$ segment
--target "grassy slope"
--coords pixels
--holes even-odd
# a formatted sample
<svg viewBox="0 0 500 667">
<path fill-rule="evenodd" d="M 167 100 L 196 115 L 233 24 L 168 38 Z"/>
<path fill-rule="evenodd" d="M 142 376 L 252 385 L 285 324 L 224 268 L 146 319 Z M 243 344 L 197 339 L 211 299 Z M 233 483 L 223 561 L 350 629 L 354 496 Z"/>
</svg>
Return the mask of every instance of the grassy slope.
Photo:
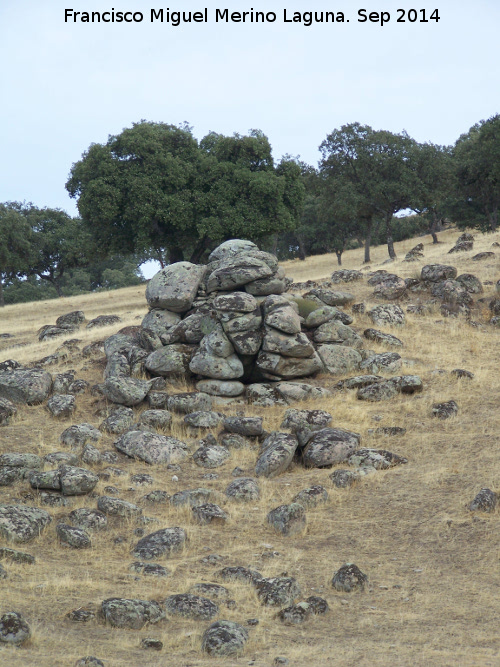
<svg viewBox="0 0 500 667">
<path fill-rule="evenodd" d="M 361 403 L 350 393 L 308 406 L 330 410 L 335 425 L 361 432 L 364 445 L 389 449 L 408 457 L 408 465 L 372 476 L 349 490 L 332 489 L 329 470 L 306 470 L 296 467 L 273 481 L 262 481 L 262 499 L 244 507 L 219 499 L 231 518 L 225 527 L 197 527 L 187 511 L 159 505 L 143 511 L 160 522 L 152 528 L 180 525 L 187 529 L 191 543 L 183 555 L 164 562 L 173 575 L 163 582 L 144 578 L 136 580 L 129 570 L 134 525 L 112 520 L 108 531 L 95 535 L 92 549 L 81 553 L 58 546 L 55 536 L 56 520 L 75 507 L 95 507 L 96 499 L 74 498 L 68 508 L 49 509 L 55 520 L 37 541 L 18 547 L 37 556 L 35 567 L 4 563 L 10 578 L 0 582 L 0 612 L 20 610 L 35 630 L 30 644 L 18 650 L 0 647 L 1 664 L 62 667 L 89 653 L 100 657 L 108 667 L 182 665 L 270 665 L 275 655 L 287 655 L 291 665 L 499 665 L 499 513 L 473 516 L 465 507 L 482 486 L 500 490 L 499 438 L 500 426 L 500 350 L 498 329 L 469 327 L 463 320 L 443 319 L 438 312 L 424 317 L 408 316 L 405 328 L 395 332 L 405 343 L 403 356 L 411 362 L 402 371 L 421 375 L 426 386 L 423 394 L 376 404 Z M 275 618 L 276 610 L 261 607 L 250 587 L 228 585 L 238 606 L 232 611 L 221 605 L 220 617 L 241 622 L 254 617 L 261 619 L 240 659 L 210 660 L 199 653 L 200 637 L 207 624 L 172 619 L 141 631 L 111 629 L 96 622 L 77 624 L 64 619 L 67 612 L 83 605 L 97 608 L 102 600 L 112 596 L 157 599 L 186 591 L 194 582 L 213 581 L 214 570 L 224 565 L 251 565 L 269 577 L 285 571 L 299 580 L 304 598 L 315 593 L 326 597 L 332 610 L 324 617 L 314 617 L 302 627 L 286 627 Z M 126 324 L 137 324 L 146 311 L 142 287 L 113 292 L 7 307 L 0 312 L 0 332 L 15 333 L 15 340 L 0 340 L 0 359 L 13 358 L 25 363 L 51 353 L 62 341 L 36 343 L 36 329 L 72 309 L 83 309 L 88 319 L 100 314 L 118 313 Z M 87 394 L 77 398 L 77 413 L 71 421 L 59 423 L 49 418 L 43 406 L 21 408 L 12 425 L 0 429 L 0 451 L 23 451 L 44 454 L 59 449 L 58 436 L 69 424 L 86 421 L 99 425 L 99 401 Z M 128 473 L 147 472 L 155 477 L 154 487 L 132 489 L 128 475 L 98 483 L 99 494 L 108 483 L 120 488 L 120 498 L 135 502 L 151 488 L 164 488 L 170 493 L 202 485 L 222 494 L 236 465 L 251 475 L 257 452 L 247 449 L 233 452 L 232 458 L 218 471 L 218 480 L 203 480 L 204 470 L 187 460 L 174 483 L 171 471 L 125 460 L 118 465 Z M 324 507 L 309 511 L 306 535 L 288 539 L 276 535 L 264 524 L 267 512 L 311 484 L 323 484 L 331 495 Z M 470 256 L 491 246 L 500 236 L 476 236 L 474 252 L 447 256 L 458 232 L 441 233 L 441 244 L 435 246 L 425 237 L 425 263 L 444 262 L 489 281 L 499 279 L 498 251 L 493 261 L 471 262 Z M 334 592 L 329 583 L 335 570 L 346 561 L 355 562 L 370 577 L 369 591 L 348 595 Z M 325 278 L 338 267 L 332 255 L 285 263 L 285 270 L 296 280 Z M 51 369 L 52 373 L 72 367 L 92 383 L 101 381 L 102 366 L 78 358 Z M 431 403 L 452 398 L 460 404 L 458 417 L 443 422 L 430 418 Z M 263 414 L 267 430 L 278 429 L 285 408 L 247 409 L 248 414 Z M 404 438 L 380 438 L 366 433 L 378 425 L 400 425 L 408 428 Z M 144 636 L 160 637 L 166 645 L 161 653 L 145 652 L 138 647 Z M 460 367 L 475 372 L 471 383 L 432 371 Z M 421 264 L 397 262 L 385 267 L 405 277 L 415 275 Z M 0 488 L 0 503 L 30 491 L 25 482 L 13 488 Z M 364 284 L 345 286 L 369 306 L 373 290 Z M 345 268 L 361 268 L 362 250 L 345 253 Z M 85 343 L 113 333 L 118 327 L 77 334 Z M 373 249 L 373 270 L 387 257 L 384 247 Z M 218 567 L 200 561 L 209 552 L 224 556 Z M 365 315 L 357 317 L 353 327 L 361 331 L 372 323 Z M 406 240 L 395 248 L 400 258 L 415 242 Z M 178 418 L 171 434 L 188 439 Z M 98 448 L 112 450 L 113 437 L 104 437 Z M 266 560 L 260 555 L 271 546 L 280 555 Z M 339 379 L 323 376 L 317 383 L 329 386 Z M 127 539 L 119 545 L 112 540 L 121 534 Z M 485 287 L 485 295 L 493 294 L 493 286 Z"/>
</svg>

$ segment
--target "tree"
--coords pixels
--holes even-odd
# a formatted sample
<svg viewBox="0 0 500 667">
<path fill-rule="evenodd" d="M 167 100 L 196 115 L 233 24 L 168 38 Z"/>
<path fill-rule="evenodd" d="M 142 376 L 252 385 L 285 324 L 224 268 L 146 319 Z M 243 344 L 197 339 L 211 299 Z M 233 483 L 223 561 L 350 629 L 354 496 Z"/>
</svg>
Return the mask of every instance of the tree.
<svg viewBox="0 0 500 667">
<path fill-rule="evenodd" d="M 27 222 L 18 209 L 18 204 L 9 202 L 0 205 L 0 307 L 5 306 L 4 291 L 4 285 L 7 280 L 12 280 L 18 276 L 23 274 L 28 270 L 31 247 L 30 242 L 30 228 Z"/>
<path fill-rule="evenodd" d="M 303 187 L 300 181 L 300 169 L 293 160 L 284 159 L 275 167 L 269 142 L 262 132 L 253 130 L 248 136 L 233 135 L 229 137 L 210 132 L 199 144 L 186 124 L 181 128 L 166 124 L 141 121 L 116 136 L 110 136 L 106 145 L 93 144 L 78 162 L 73 165 L 66 187 L 72 197 L 77 198 L 80 214 L 100 247 L 115 253 L 149 252 L 162 259 L 167 251 L 170 262 L 180 261 L 189 250 L 192 261 L 198 261 L 215 243 L 239 236 L 257 239 L 274 232 L 292 228 L 297 224 L 303 197 Z"/>
<path fill-rule="evenodd" d="M 339 200 L 339 195 L 335 195 L 335 190 L 348 194 L 350 205 L 355 207 L 357 224 L 364 230 L 365 244 L 365 262 L 371 261 L 369 252 L 372 233 L 377 220 L 382 220 L 385 224 L 389 256 L 395 258 L 391 227 L 394 214 L 409 207 L 416 185 L 416 176 L 412 150 L 415 142 L 406 133 L 396 134 L 384 130 L 376 131 L 369 127 L 355 123 L 345 125 L 329 134 L 319 147 L 323 157 L 320 163 L 320 171 L 327 187 L 335 199 Z"/>
<path fill-rule="evenodd" d="M 445 216 L 445 212 L 449 206 L 451 194 L 453 190 L 453 161 L 451 147 L 435 145 L 431 143 L 415 143 L 413 148 L 416 165 L 418 181 L 411 208 L 416 212 L 426 217 L 428 221 L 428 230 L 433 239 L 433 243 L 438 243 L 437 232 L 438 226 Z"/>
<path fill-rule="evenodd" d="M 463 135 L 457 140 L 453 152 L 456 166 L 457 190 L 458 197 L 454 210 L 458 226 L 469 226 L 476 227 L 484 231 L 494 231 L 498 228 L 500 201 L 500 115 L 497 114 L 486 121 L 482 121 L 470 128 L 469 132 Z"/>
</svg>

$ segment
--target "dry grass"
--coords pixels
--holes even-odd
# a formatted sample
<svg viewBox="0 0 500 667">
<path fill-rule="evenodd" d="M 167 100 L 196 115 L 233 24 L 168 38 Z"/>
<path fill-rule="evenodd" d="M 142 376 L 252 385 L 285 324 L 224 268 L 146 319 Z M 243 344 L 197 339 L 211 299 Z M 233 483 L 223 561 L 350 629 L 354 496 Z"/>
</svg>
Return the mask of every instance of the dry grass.
<svg viewBox="0 0 500 667">
<path fill-rule="evenodd" d="M 261 481 L 261 500 L 244 506 L 226 501 L 223 492 L 236 465 L 252 475 L 257 449 L 235 450 L 214 481 L 203 478 L 205 471 L 188 459 L 173 482 L 171 471 L 121 458 L 118 466 L 129 474 L 98 483 L 97 494 L 110 484 L 120 489 L 119 497 L 136 503 L 152 488 L 173 492 L 199 486 L 210 488 L 231 518 L 224 527 L 196 526 L 189 511 L 160 504 L 144 507 L 145 514 L 158 520 L 149 529 L 180 525 L 188 531 L 189 543 L 183 554 L 162 562 L 173 574 L 163 581 L 134 575 L 129 568 L 136 524 L 119 519 L 109 520 L 109 530 L 95 534 L 91 550 L 80 552 L 60 547 L 55 538 L 56 521 L 76 507 L 95 507 L 95 497 L 71 498 L 68 507 L 49 509 L 55 519 L 38 540 L 18 547 L 37 556 L 34 567 L 4 562 L 10 578 L 0 581 L 0 613 L 18 609 L 29 620 L 34 634 L 29 644 L 19 650 L 0 646 L 0 663 L 7 666 L 68 666 L 84 655 L 98 655 L 108 667 L 156 666 L 271 665 L 275 655 L 287 655 L 291 665 L 425 665 L 492 666 L 500 664 L 499 624 L 499 513 L 472 516 L 466 506 L 482 486 L 500 490 L 499 438 L 500 428 L 500 349 L 498 332 L 489 327 L 472 328 L 462 320 L 444 319 L 435 313 L 424 317 L 408 316 L 405 328 L 393 332 L 404 340 L 405 372 L 420 374 L 426 387 L 421 395 L 371 405 L 360 402 L 350 393 L 304 407 L 320 407 L 333 413 L 333 424 L 362 433 L 364 445 L 388 449 L 407 456 L 409 464 L 366 478 L 347 491 L 333 488 L 329 479 L 332 470 L 305 470 L 296 466 L 277 479 Z M 236 609 L 221 608 L 220 618 L 239 621 L 258 617 L 243 657 L 211 660 L 200 653 L 200 637 L 207 624 L 173 618 L 140 631 L 112 629 L 92 620 L 89 624 L 71 623 L 64 615 L 77 607 L 97 608 L 108 597 L 158 599 L 188 590 L 197 581 L 215 581 L 214 572 L 224 565 L 250 565 L 269 577 L 286 571 L 299 580 L 304 598 L 315 593 L 326 597 L 332 610 L 324 617 L 314 617 L 301 627 L 287 627 L 276 619 L 276 610 L 260 606 L 252 587 L 228 584 Z M 14 358 L 25 363 L 49 354 L 63 342 L 37 343 L 36 330 L 68 310 L 83 309 L 88 319 L 100 314 L 120 314 L 125 324 L 136 324 L 146 311 L 142 288 L 131 288 L 114 292 L 5 308 L 0 314 L 0 332 L 14 332 L 15 339 L 0 340 L 1 359 Z M 100 423 L 98 400 L 87 394 L 77 397 L 78 412 L 70 423 L 51 420 L 42 406 L 23 407 L 11 425 L 0 428 L 0 451 L 46 453 L 60 449 L 59 434 L 71 423 Z M 305 535 L 288 539 L 273 533 L 264 521 L 268 511 L 311 484 L 324 484 L 330 495 L 325 506 L 308 511 Z M 485 280 L 499 280 L 498 253 L 494 261 L 470 263 L 470 255 L 488 248 L 497 237 L 476 235 L 474 253 L 446 255 L 458 232 L 441 233 L 442 244 L 434 246 L 425 238 L 425 263 L 445 262 Z M 335 570 L 346 561 L 355 562 L 371 579 L 368 591 L 348 595 L 335 592 L 329 583 Z M 325 278 L 338 267 L 332 255 L 285 263 L 287 274 L 298 280 Z M 79 358 L 57 366 L 52 373 L 75 367 L 79 376 L 93 383 L 100 381 L 102 368 Z M 430 418 L 431 403 L 454 398 L 460 406 L 458 416 L 445 422 Z M 278 428 L 285 408 L 248 408 L 248 414 L 263 414 L 267 430 Z M 367 432 L 379 425 L 402 425 L 408 432 L 403 438 L 383 438 Z M 9 502 L 31 491 L 26 482 L 11 488 L 0 488 L 0 502 Z M 141 637 L 159 637 L 166 645 L 161 653 L 140 650 Z M 129 475 L 147 471 L 155 478 L 154 487 L 132 487 Z M 460 367 L 475 372 L 471 382 L 433 371 Z M 405 277 L 415 275 L 416 265 L 398 261 L 385 267 Z M 344 286 L 369 305 L 372 291 L 365 283 Z M 86 343 L 114 332 L 119 327 L 79 333 L 77 337 Z M 345 268 L 361 268 L 362 250 L 345 253 Z M 196 446 L 177 418 L 171 432 L 187 439 L 193 450 Z M 374 248 L 372 269 L 386 258 L 386 248 Z M 201 561 L 208 554 L 219 554 L 223 559 L 215 566 Z M 360 331 L 370 324 L 367 316 L 358 316 L 353 326 Z M 395 246 L 400 257 L 417 242 L 411 240 Z M 99 444 L 101 450 L 113 450 L 113 438 L 105 435 Z M 339 379 L 324 376 L 317 381 L 327 387 Z M 271 550 L 280 554 L 271 559 L 261 555 Z M 183 391 L 180 383 L 170 391 Z"/>
</svg>

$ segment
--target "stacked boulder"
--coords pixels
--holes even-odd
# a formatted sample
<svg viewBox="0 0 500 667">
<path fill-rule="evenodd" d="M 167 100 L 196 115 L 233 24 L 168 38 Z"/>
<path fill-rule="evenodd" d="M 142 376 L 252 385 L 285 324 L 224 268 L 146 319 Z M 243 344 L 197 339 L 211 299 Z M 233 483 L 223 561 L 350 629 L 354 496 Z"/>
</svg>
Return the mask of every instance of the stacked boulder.
<svg viewBox="0 0 500 667">
<path fill-rule="evenodd" d="M 458 252 L 462 252 L 469 251 L 473 249 L 474 239 L 473 235 L 467 232 L 460 235 L 455 244 L 449 251 L 449 254 Z"/>
</svg>

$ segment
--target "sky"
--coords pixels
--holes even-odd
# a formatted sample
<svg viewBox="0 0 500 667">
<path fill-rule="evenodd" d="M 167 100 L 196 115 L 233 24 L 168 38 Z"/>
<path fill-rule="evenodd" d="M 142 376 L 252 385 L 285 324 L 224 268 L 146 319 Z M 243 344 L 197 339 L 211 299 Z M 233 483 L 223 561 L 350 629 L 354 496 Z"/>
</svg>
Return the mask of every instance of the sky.
<svg viewBox="0 0 500 667">
<path fill-rule="evenodd" d="M 76 215 L 76 202 L 70 199 L 64 187 L 72 165 L 92 143 L 101 143 L 141 119 L 177 125 L 187 120 L 199 140 L 211 130 L 228 135 L 259 128 L 270 138 L 275 160 L 288 153 L 316 166 L 320 156 L 318 148 L 328 133 L 346 123 L 357 122 L 396 132 L 406 131 L 417 140 L 450 145 L 474 123 L 500 112 L 500 2 L 496 0 L 401 0 L 306 2 L 291 0 L 245 3 L 238 1 L 161 3 L 157 0 L 83 0 L 0 0 L 0 201 L 27 201 L 41 207 L 58 207 Z M 65 10 L 106 12 L 110 10 L 143 12 L 142 23 L 99 23 L 65 22 Z M 150 20 L 150 10 L 202 11 L 207 7 L 208 22 L 179 25 Z M 215 22 L 216 9 L 232 12 L 254 11 L 275 12 L 277 21 L 264 23 Z M 346 23 L 284 23 L 284 9 L 290 19 L 295 12 L 343 12 Z M 397 22 L 398 9 L 418 9 L 418 20 L 438 10 L 440 21 Z M 379 21 L 358 22 L 359 10 L 390 13 L 390 20 L 381 26 Z"/>
</svg>

